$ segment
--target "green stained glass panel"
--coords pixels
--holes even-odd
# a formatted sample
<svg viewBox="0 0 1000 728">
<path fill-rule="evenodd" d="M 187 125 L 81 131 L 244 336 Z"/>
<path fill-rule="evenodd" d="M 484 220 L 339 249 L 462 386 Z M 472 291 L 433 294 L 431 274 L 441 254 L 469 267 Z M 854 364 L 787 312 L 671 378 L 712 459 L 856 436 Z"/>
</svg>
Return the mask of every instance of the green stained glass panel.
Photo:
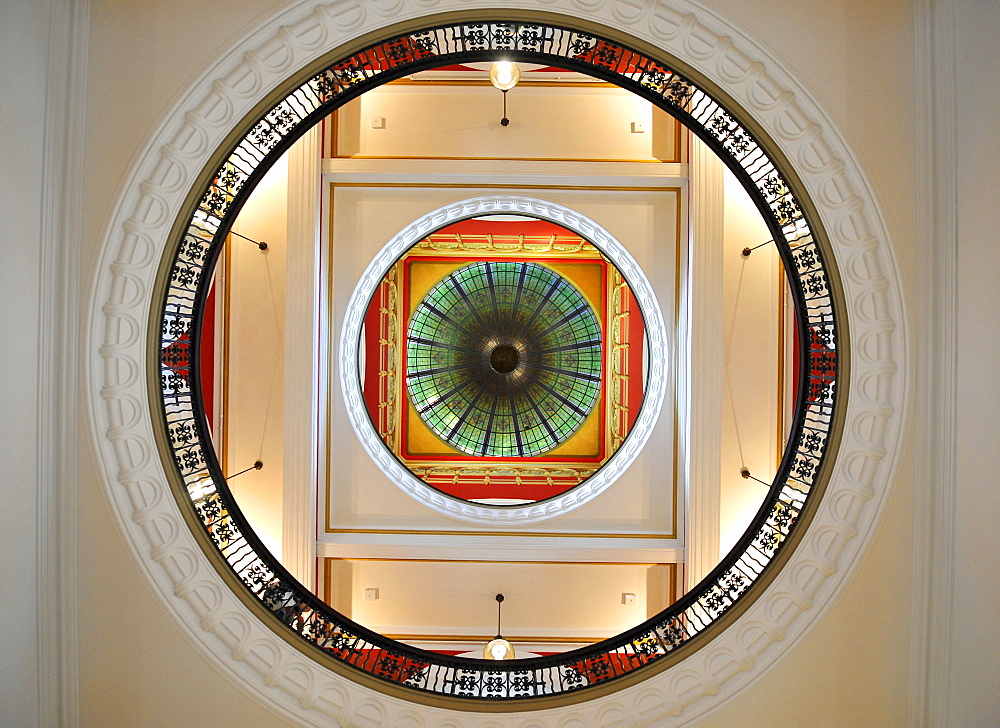
<svg viewBox="0 0 1000 728">
<path fill-rule="evenodd" d="M 598 318 L 582 293 L 569 281 L 546 266 L 525 262 L 477 262 L 457 269 L 436 284 L 416 307 L 407 329 L 406 357 L 408 394 L 420 418 L 444 441 L 465 454 L 493 457 L 527 457 L 545 454 L 572 436 L 592 412 L 600 394 L 602 371 L 602 337 Z"/>
</svg>

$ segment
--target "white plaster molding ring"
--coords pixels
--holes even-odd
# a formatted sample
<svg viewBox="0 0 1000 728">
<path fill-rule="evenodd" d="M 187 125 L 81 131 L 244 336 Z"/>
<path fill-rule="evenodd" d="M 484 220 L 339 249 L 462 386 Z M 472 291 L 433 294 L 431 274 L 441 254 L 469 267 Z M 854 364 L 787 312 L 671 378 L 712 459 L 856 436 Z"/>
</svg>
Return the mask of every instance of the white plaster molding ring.
<svg viewBox="0 0 1000 728">
<path fill-rule="evenodd" d="M 650 436 L 660 411 L 667 384 L 667 330 L 651 285 L 634 259 L 620 242 L 594 221 L 567 207 L 540 199 L 507 195 L 495 195 L 462 200 L 436 209 L 417 219 L 386 243 L 365 270 L 347 306 L 340 341 L 340 380 L 350 421 L 363 446 L 375 463 L 390 480 L 418 502 L 436 512 L 463 521 L 481 524 L 531 524 L 560 516 L 588 502 L 605 491 L 635 459 Z M 554 222 L 580 235 L 597 247 L 626 277 L 642 311 L 649 343 L 649 368 L 642 409 L 624 445 L 593 475 L 561 496 L 536 504 L 518 507 L 493 507 L 458 499 L 431 488 L 398 462 L 376 432 L 363 401 L 358 368 L 358 353 L 362 324 L 373 293 L 388 271 L 404 253 L 435 230 L 460 220 L 493 214 L 518 214 Z"/>
<path fill-rule="evenodd" d="M 487 715 L 428 707 L 415 711 L 410 703 L 366 688 L 319 666 L 260 623 L 228 587 L 198 548 L 172 497 L 151 430 L 146 379 L 133 376 L 147 360 L 145 333 L 158 261 L 167 246 L 170 223 L 181 210 L 185 193 L 226 133 L 272 88 L 284 81 L 283 69 L 302 67 L 327 51 L 389 24 L 379 5 L 363 2 L 299 3 L 252 32 L 198 82 L 167 118 L 131 174 L 108 230 L 91 309 L 91 354 L 88 361 L 94 429 L 110 497 L 130 545 L 164 603 L 207 654 L 244 689 L 303 724 L 464 725 L 600 725 L 623 715 L 643 724 L 680 724 L 709 710 L 752 680 L 802 635 L 836 590 L 872 535 L 896 463 L 904 386 L 892 385 L 893 378 L 906 378 L 898 279 L 874 199 L 834 125 L 789 73 L 749 38 L 696 4 L 682 1 L 652 3 L 636 16 L 630 3 L 585 3 L 551 0 L 545 10 L 582 19 L 633 36 L 685 62 L 713 80 L 762 126 L 798 173 L 830 235 L 830 246 L 840 269 L 861 272 L 844 278 L 845 313 L 855 342 L 873 342 L 851 365 L 852 386 L 877 376 L 885 384 L 867 390 L 877 397 L 854 398 L 847 404 L 845 433 L 824 500 L 798 548 L 761 597 L 723 633 L 680 663 L 633 686 L 581 704 L 529 714 Z M 402 3 L 394 20 L 490 6 L 484 2 Z M 819 192 L 835 188 L 854 204 L 837 206 Z M 143 408 L 143 418 L 122 417 L 125 398 Z M 537 10 L 537 3 L 514 0 L 504 8 Z M 265 61 L 273 53 L 293 60 L 270 65 Z M 247 66 L 250 50 L 256 50 L 254 67 Z M 835 512 L 832 503 L 850 500 Z"/>
<path fill-rule="evenodd" d="M 202 524 L 201 538 L 222 557 L 247 592 L 265 606 L 274 627 L 382 681 L 404 685 L 411 691 L 463 698 L 467 701 L 505 701 L 504 709 L 515 710 L 514 702 L 558 694 L 578 701 L 585 692 L 685 650 L 693 636 L 715 628 L 716 621 L 733 606 L 744 609 L 760 591 L 752 586 L 779 553 L 790 553 L 789 539 L 801 519 L 814 511 L 835 425 L 845 353 L 831 281 L 836 278 L 818 241 L 817 231 L 783 169 L 761 145 L 762 138 L 746 129 L 736 105 L 724 106 L 698 82 L 656 59 L 610 38 L 564 25 L 494 21 L 427 25 L 378 42 L 348 57 L 333 60 L 244 127 L 245 134 L 228 150 L 200 194 L 172 258 L 158 333 L 160 356 L 158 388 L 169 451 L 164 464 L 182 480 L 180 498 Z M 760 510 L 736 545 L 698 586 L 650 619 L 596 646 L 506 667 L 497 672 L 457 658 L 446 660 L 372 633 L 335 612 L 290 576 L 262 545 L 230 492 L 205 429 L 199 394 L 199 377 L 190 355 L 192 342 L 197 347 L 201 305 L 209 293 L 210 271 L 240 206 L 258 177 L 299 134 L 348 99 L 410 70 L 497 53 L 527 61 L 560 58 L 568 65 L 612 81 L 648 99 L 680 119 L 722 158 L 758 205 L 785 266 L 795 307 L 799 339 L 807 350 L 801 357 L 798 401 L 783 460 Z M 452 512 L 475 514 L 475 508 L 424 489 L 419 495 Z M 390 473 L 401 473 L 386 451 L 374 453 Z M 563 502 L 585 497 L 593 486 L 584 483 Z M 347 392 L 349 406 L 362 404 L 359 393 Z M 496 511 L 496 522 L 507 522 L 511 511 Z M 530 669 L 534 678 L 528 681 L 514 674 Z M 624 452 L 636 452 L 638 441 L 628 441 Z M 377 264 L 387 267 L 398 252 Z M 351 315 L 361 322 L 361 307 Z"/>
</svg>

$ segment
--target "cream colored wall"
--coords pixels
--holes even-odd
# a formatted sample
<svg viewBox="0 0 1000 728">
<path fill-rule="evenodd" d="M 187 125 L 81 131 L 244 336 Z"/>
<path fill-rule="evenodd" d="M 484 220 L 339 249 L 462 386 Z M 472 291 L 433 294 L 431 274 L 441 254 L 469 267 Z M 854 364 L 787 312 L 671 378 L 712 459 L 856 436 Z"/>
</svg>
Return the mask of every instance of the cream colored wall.
<svg viewBox="0 0 1000 728">
<path fill-rule="evenodd" d="M 165 696 L 158 695 L 158 691 L 151 691 L 153 695 L 137 696 L 131 697 L 127 702 L 132 704 L 130 710 L 134 710 L 134 701 L 140 701 L 145 704 L 145 710 L 154 710 L 158 707 L 165 710 L 170 704 L 165 698 Z M 224 686 L 214 683 L 212 693 L 206 691 L 203 695 L 202 701 L 213 703 L 218 706 L 223 701 L 219 695 L 224 694 Z M 338 285 L 337 290 L 344 295 L 348 295 L 349 289 L 358 276 L 347 276 L 342 283 L 344 285 Z M 619 212 L 619 218 L 617 222 L 618 226 L 624 225 L 627 217 L 630 220 L 638 219 L 633 216 L 621 216 Z M 185 661 L 192 661 L 192 657 L 189 653 L 186 657 L 181 657 L 178 661 L 181 665 Z M 387 501 L 383 499 L 380 504 L 380 511 L 383 512 Z M 809 695 L 809 687 L 805 685 L 802 687 L 804 695 Z M 613 222 L 607 223 L 610 227 L 614 227 L 616 223 L 613 216 L 608 218 Z M 246 699 L 239 695 L 235 700 L 240 703 L 244 703 Z M 112 706 L 106 703 L 102 706 L 104 710 L 109 710 Z M 808 705 L 808 701 L 803 697 L 800 708 L 804 705 Z M 739 485 L 743 487 L 746 483 L 741 478 Z M 141 665 L 135 668 L 140 672 L 144 671 Z M 254 477 L 255 474 L 250 473 L 245 476 L 240 477 Z M 181 719 L 175 725 L 180 725 L 185 724 Z M 513 114 L 515 107 L 511 103 L 511 114 Z M 366 263 L 368 258 L 366 255 L 361 263 Z M 516 125 L 518 117 L 512 116 Z M 370 221 L 374 223 L 375 219 L 369 216 Z M 250 254 L 256 254 L 251 247 Z M 224 702 L 234 702 L 231 699 Z M 395 232 L 395 228 L 388 233 Z M 214 692 L 214 696 L 210 698 L 209 697 Z M 355 608 L 361 605 L 355 604 Z M 99 711 L 95 711 L 95 714 L 99 714 Z M 808 683 L 807 679 L 802 681 Z M 392 117 L 390 117 L 390 122 L 392 121 Z M 637 591 L 640 589 L 637 585 Z M 94 642 L 98 642 L 95 638 Z M 511 606 L 514 606 L 512 601 Z M 411 510 L 407 508 L 406 511 Z M 557 199 L 556 201 L 562 201 Z M 614 229 L 612 232 L 616 232 Z M 386 237 L 384 234 L 382 237 Z M 201 692 L 199 689 L 197 692 Z"/>
<path fill-rule="evenodd" d="M 952 648 L 952 713 L 943 724 L 961 726 L 995 725 L 1000 708 L 996 569 L 998 497 L 994 415 L 1000 394 L 990 363 L 1000 332 L 996 316 L 993 232 L 1000 227 L 995 185 L 997 96 L 990 75 L 1000 21 L 995 3 L 957 2 L 958 91 L 964 110 L 960 118 L 956 195 L 961 200 L 959 330 L 959 486 L 955 523 L 958 554 Z M 44 5 L 25 2 L 4 5 L 2 29 L 5 134 L 0 139 L 5 187 L 25 196 L 4 197 L 6 242 L 4 274 L 4 519 L 0 537 L 10 558 L 4 559 L 4 656 L 13 676 L 0 695 L 0 723 L 21 726 L 47 724 L 36 713 L 35 661 L 29 645 L 39 628 L 33 621 L 37 547 L 34 537 L 38 442 L 32 442 L 31 414 L 40 402 L 32 395 L 37 367 L 38 268 L 43 248 L 38 238 L 41 132 L 35 122 L 41 112 L 46 14 Z M 94 466 L 88 423 L 82 419 L 68 443 L 76 448 L 77 564 L 75 624 L 79 626 L 80 726 L 287 725 L 240 690 L 187 639 L 155 595 L 123 543 Z M 913 8 L 910 2 L 862 3 L 706 0 L 704 4 L 739 24 L 782 59 L 838 124 L 879 200 L 905 287 L 912 327 L 920 291 L 915 291 L 915 238 L 917 167 Z M 904 450 L 896 484 L 877 536 L 846 588 L 803 640 L 770 671 L 702 723 L 711 726 L 906 726 L 910 653 L 911 576 L 914 570 L 913 489 L 922 484 L 912 445 Z M 155 127 L 195 77 L 273 6 L 232 1 L 151 3 L 91 2 L 83 185 L 79 186 L 82 235 L 68 245 L 80 245 L 82 291 L 70 311 L 85 312 L 106 225 L 130 165 Z"/>
<path fill-rule="evenodd" d="M 891 1 L 873 4 L 807 2 L 791 4 L 775 0 L 752 3 L 718 2 L 705 3 L 749 28 L 788 65 L 814 95 L 824 110 L 839 124 L 879 200 L 904 284 L 907 302 L 913 305 L 916 250 L 914 246 L 917 189 L 913 3 Z M 904 458 L 877 537 L 844 591 L 811 632 L 772 670 L 700 725 L 749 727 L 762 725 L 826 727 L 853 726 L 910 726 L 908 715 L 913 561 L 913 463 Z M 974 727 L 995 721 L 950 723 Z"/>
<path fill-rule="evenodd" d="M 225 299 L 218 304 L 225 308 L 223 319 L 228 330 L 218 338 L 226 350 L 222 360 L 226 378 L 225 397 L 218 399 L 224 413 L 223 429 L 225 444 L 224 474 L 228 476 L 246 470 L 259 460 L 264 467 L 231 478 L 229 485 L 240 506 L 266 547 L 280 560 L 282 552 L 284 355 L 288 162 L 285 154 L 264 177 L 247 201 L 232 230 L 257 242 L 266 242 L 269 246 L 263 251 L 247 240 L 232 235 L 226 254 L 224 280 Z"/>
<path fill-rule="evenodd" d="M 741 254 L 744 249 L 760 246 L 771 238 L 759 213 L 735 177 L 727 170 L 724 174 L 724 233 L 723 250 L 724 308 L 723 321 L 724 361 L 721 424 L 720 554 L 726 554 L 743 534 L 759 508 L 769 487 L 755 480 L 741 477 L 741 468 L 746 467 L 755 478 L 771 484 L 777 469 L 779 407 L 779 339 L 781 267 L 775 245 L 763 245 L 746 257 Z"/>
<path fill-rule="evenodd" d="M 234 687 L 226 675 L 183 635 L 172 615 L 160 603 L 125 543 L 115 522 L 93 460 L 93 448 L 83 424 L 79 432 L 80 455 L 76 615 L 79 632 L 79 724 L 85 728 L 109 726 L 221 726 L 250 725 L 270 728 L 289 725 L 255 698 Z M 82 221 L 81 321 L 111 211 L 121 193 L 121 184 L 148 137 L 191 83 L 246 26 L 256 24 L 278 3 L 201 3 L 188 1 L 148 4 L 99 0 L 91 3 L 83 184 L 81 188 Z M 15 725 L 46 725 L 31 720 L 8 722 L 5 715 L 0 723 Z"/>
<path fill-rule="evenodd" d="M 175 619 L 151 588 L 129 552 L 100 487 L 95 464 L 89 459 L 82 461 L 79 525 L 78 569 L 79 689 L 79 725 L 83 728 L 104 728 L 108 726 L 174 728 L 201 726 L 255 726 L 275 728 L 291 725 L 253 697 L 237 689 L 224 672 L 179 630 Z M 7 722 L 6 704 L 0 707 L 0 724 L 13 726 L 54 725 L 28 720 Z"/>
<path fill-rule="evenodd" d="M 1000 717 L 1000 654 L 1000 624 L 994 607 L 1000 602 L 1000 586 L 990 554 L 1000 553 L 1000 490 L 995 487 L 1000 461 L 995 445 L 1000 385 L 989 375 L 1000 335 L 996 309 L 995 231 L 1000 227 L 1000 206 L 994 177 L 1000 155 L 995 129 L 1000 99 L 984 68 L 996 62 L 995 36 L 1000 29 L 1000 5 L 961 0 L 937 4 L 942 42 L 937 49 L 946 65 L 952 52 L 955 76 L 938 79 L 943 89 L 954 88 L 957 100 L 954 168 L 948 168 L 950 137 L 943 138 L 941 175 L 954 174 L 954 186 L 945 181 L 936 193 L 945 228 L 955 230 L 958 251 L 955 360 L 956 482 L 953 519 L 943 533 L 954 533 L 953 607 L 949 624 L 934 626 L 948 636 L 950 660 L 942 669 L 946 708 L 936 724 L 954 726 L 995 725 Z M 927 335 L 918 328 L 928 310 L 952 305 L 938 290 L 916 290 L 918 257 L 932 254 L 915 246 L 923 210 L 917 209 L 917 191 L 930 167 L 916 141 L 921 126 L 932 122 L 917 115 L 916 90 L 914 19 L 923 3 L 885 2 L 874 6 L 849 3 L 789 3 L 767 0 L 753 4 L 706 2 L 751 29 L 805 81 L 823 109 L 837 121 L 878 198 L 905 287 L 912 348 L 917 348 Z M 812 633 L 774 670 L 703 724 L 715 726 L 796 725 L 912 725 L 907 706 L 909 669 L 918 658 L 912 649 L 913 577 L 930 557 L 931 533 L 913 530 L 914 500 L 951 484 L 927 479 L 913 464 L 922 455 L 911 446 L 905 450 L 894 491 L 877 538 L 850 584 Z M 917 371 L 920 387 L 944 375 L 943 371 Z M 946 218 L 953 196 L 956 216 L 953 229 Z M 949 519 L 948 511 L 932 512 L 933 520 Z M 933 411 L 931 416 L 943 419 L 950 413 Z"/>
<path fill-rule="evenodd" d="M 911 663 L 909 611 L 911 598 L 912 544 L 912 499 L 908 489 L 899 486 L 890 498 L 883 523 L 868 555 L 840 596 L 829 606 L 812 631 L 766 674 L 706 719 L 694 723 L 701 728 L 759 728 L 764 725 L 785 728 L 843 728 L 859 726 L 874 728 L 901 728 L 915 725 L 908 717 L 909 670 Z M 992 724 L 991 720 L 946 723 L 970 728 Z M 901 469 L 901 484 L 912 481 L 912 469 Z M 982 707 L 982 696 L 971 703 Z"/>
<path fill-rule="evenodd" d="M 352 563 L 354 585 L 351 618 L 384 634 L 482 635 L 482 645 L 496 632 L 496 593 L 504 594 L 502 629 L 505 637 L 607 638 L 642 622 L 646 617 L 646 564 L 610 564 L 427 562 L 401 563 L 380 561 L 356 561 Z M 378 587 L 379 600 L 365 601 L 364 588 Z M 622 593 L 635 594 L 635 603 L 623 604 Z M 414 622 L 415 614 L 427 622 Z"/>
<path fill-rule="evenodd" d="M 523 83 L 508 93 L 507 107 L 510 126 L 501 126 L 502 94 L 491 86 L 387 85 L 365 94 L 343 109 L 338 155 L 405 157 L 438 156 L 471 157 L 587 159 L 652 161 L 654 154 L 653 106 L 628 91 L 616 88 L 576 86 L 542 86 Z M 372 118 L 386 119 L 384 129 L 372 129 Z M 643 132 L 632 132 L 633 121 L 642 125 Z"/>
</svg>

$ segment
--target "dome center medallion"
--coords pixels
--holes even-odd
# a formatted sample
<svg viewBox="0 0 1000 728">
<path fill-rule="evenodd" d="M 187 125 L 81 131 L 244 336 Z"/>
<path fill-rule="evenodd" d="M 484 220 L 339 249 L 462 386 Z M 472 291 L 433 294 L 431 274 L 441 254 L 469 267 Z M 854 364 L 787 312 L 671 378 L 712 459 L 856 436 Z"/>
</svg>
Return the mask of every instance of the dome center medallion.
<svg viewBox="0 0 1000 728">
<path fill-rule="evenodd" d="M 490 355 L 490 364 L 493 370 L 501 374 L 507 374 L 512 372 L 517 368 L 520 359 L 518 350 L 514 347 L 506 344 L 502 344 L 495 347 Z"/>
</svg>

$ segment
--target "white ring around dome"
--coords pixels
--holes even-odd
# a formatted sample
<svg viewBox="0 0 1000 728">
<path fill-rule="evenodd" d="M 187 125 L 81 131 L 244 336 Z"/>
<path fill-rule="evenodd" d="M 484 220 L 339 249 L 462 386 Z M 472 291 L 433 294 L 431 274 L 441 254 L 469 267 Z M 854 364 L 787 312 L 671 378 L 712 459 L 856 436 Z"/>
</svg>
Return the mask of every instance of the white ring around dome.
<svg viewBox="0 0 1000 728">
<path fill-rule="evenodd" d="M 353 293 L 345 314 L 339 347 L 340 381 L 348 417 L 363 446 L 378 468 L 398 487 L 418 502 L 436 512 L 462 521 L 480 524 L 531 524 L 561 516 L 592 500 L 608 489 L 638 456 L 656 424 L 667 385 L 667 332 L 662 313 L 650 283 L 635 260 L 621 243 L 593 220 L 567 207 L 541 199 L 508 195 L 491 195 L 454 202 L 427 213 L 394 236 L 378 253 L 367 267 Z M 437 229 L 460 220 L 493 214 L 523 215 L 553 222 L 577 233 L 591 242 L 619 269 L 628 282 L 643 314 L 648 344 L 648 371 L 643 405 L 625 444 L 615 452 L 599 470 L 579 485 L 552 499 L 523 506 L 496 506 L 459 499 L 432 488 L 402 465 L 383 443 L 368 416 L 361 389 L 358 366 L 358 349 L 364 317 L 373 293 L 388 271 L 409 248 Z"/>
</svg>

